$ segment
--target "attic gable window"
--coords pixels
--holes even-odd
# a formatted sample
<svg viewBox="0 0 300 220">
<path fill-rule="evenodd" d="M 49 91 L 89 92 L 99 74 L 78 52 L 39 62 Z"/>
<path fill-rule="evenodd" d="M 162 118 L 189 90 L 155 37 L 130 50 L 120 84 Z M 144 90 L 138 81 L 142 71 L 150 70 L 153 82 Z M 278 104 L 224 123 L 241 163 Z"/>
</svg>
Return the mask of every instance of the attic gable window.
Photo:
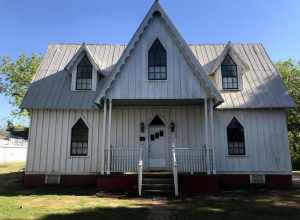
<svg viewBox="0 0 300 220">
<path fill-rule="evenodd" d="M 87 156 L 88 152 L 88 134 L 89 130 L 87 126 L 84 121 L 80 118 L 72 128 L 71 133 L 71 156 Z"/>
<path fill-rule="evenodd" d="M 243 127 L 238 120 L 234 117 L 231 121 L 227 128 L 227 132 L 228 150 L 228 154 L 231 155 L 245 155 L 245 146 L 244 129 Z"/>
<path fill-rule="evenodd" d="M 167 80 L 167 53 L 165 49 L 161 43 L 157 38 L 151 47 L 148 53 L 148 79 L 151 80 Z"/>
<path fill-rule="evenodd" d="M 77 66 L 76 79 L 76 90 L 91 90 L 92 88 L 92 77 L 93 67 L 89 60 L 87 56 L 85 55 L 78 64 Z"/>
<path fill-rule="evenodd" d="M 238 76 L 237 65 L 229 55 L 227 55 L 221 65 L 222 82 L 222 86 L 224 90 L 238 89 Z"/>
</svg>

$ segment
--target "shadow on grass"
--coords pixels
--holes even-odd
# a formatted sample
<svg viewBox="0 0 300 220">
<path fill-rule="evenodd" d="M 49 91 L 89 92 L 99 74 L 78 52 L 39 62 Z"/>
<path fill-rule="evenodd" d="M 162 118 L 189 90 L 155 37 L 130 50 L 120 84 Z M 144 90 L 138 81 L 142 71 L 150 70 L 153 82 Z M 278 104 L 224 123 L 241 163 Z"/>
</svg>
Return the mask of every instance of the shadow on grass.
<svg viewBox="0 0 300 220">
<path fill-rule="evenodd" d="M 134 219 L 140 220 L 144 219 L 148 215 L 149 209 L 141 207 L 142 208 L 132 208 L 120 207 L 117 207 L 113 208 L 100 208 L 82 209 L 77 211 L 77 212 L 66 214 L 50 214 L 43 217 L 38 220 L 87 220 L 91 219 L 116 220 L 136 220 Z"/>
<path fill-rule="evenodd" d="M 118 207 L 112 208 L 102 207 L 104 208 L 81 209 L 73 213 L 65 214 L 49 214 L 39 219 L 42 220 L 73 220 L 82 219 L 86 220 L 93 219 L 106 219 L 110 220 L 121 219 L 128 219 L 132 220 L 136 219 L 163 220 L 191 220 L 196 219 L 215 220 L 219 219 L 232 220 L 261 220 L 259 219 L 268 220 L 270 219 L 275 220 L 287 220 L 285 219 L 293 220 L 300 219 L 300 209 L 296 207 L 278 206 L 272 201 L 251 199 L 244 197 L 246 198 L 232 199 L 225 199 L 221 198 L 215 199 L 211 198 L 197 199 L 192 199 L 183 201 L 172 201 L 168 200 L 165 204 L 155 204 L 142 206 L 138 208 Z"/>
</svg>

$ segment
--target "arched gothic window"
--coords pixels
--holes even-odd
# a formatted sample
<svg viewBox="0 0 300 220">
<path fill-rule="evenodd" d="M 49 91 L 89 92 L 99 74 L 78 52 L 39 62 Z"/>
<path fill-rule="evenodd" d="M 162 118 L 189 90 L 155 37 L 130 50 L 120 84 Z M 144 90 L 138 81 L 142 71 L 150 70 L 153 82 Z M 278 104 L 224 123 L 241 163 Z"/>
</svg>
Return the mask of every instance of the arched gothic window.
<svg viewBox="0 0 300 220">
<path fill-rule="evenodd" d="M 88 152 L 88 136 L 89 130 L 87 126 L 84 121 L 80 118 L 72 128 L 71 133 L 71 156 L 87 156 Z"/>
<path fill-rule="evenodd" d="M 87 56 L 85 55 L 78 64 L 77 66 L 76 81 L 76 90 L 91 90 L 92 88 L 92 75 L 93 67 Z"/>
<path fill-rule="evenodd" d="M 237 65 L 229 55 L 227 55 L 223 61 L 221 65 L 222 82 L 222 86 L 224 90 L 229 89 L 238 89 L 238 76 Z"/>
<path fill-rule="evenodd" d="M 167 53 L 165 49 L 161 43 L 157 38 L 155 41 L 148 52 L 148 79 L 151 80 L 167 80 Z"/>
<path fill-rule="evenodd" d="M 243 127 L 238 120 L 234 117 L 231 121 L 227 127 L 227 132 L 228 150 L 228 154 L 231 155 L 245 155 L 245 146 L 244 129 Z"/>
</svg>

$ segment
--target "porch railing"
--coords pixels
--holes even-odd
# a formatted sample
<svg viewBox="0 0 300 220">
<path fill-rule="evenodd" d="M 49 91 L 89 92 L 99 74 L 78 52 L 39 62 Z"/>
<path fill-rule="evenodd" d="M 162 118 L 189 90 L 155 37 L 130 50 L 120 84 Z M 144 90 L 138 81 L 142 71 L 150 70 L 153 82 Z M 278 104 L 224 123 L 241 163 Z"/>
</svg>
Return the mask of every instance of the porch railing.
<svg viewBox="0 0 300 220">
<path fill-rule="evenodd" d="M 109 168 L 110 172 L 138 172 L 138 167 L 140 160 L 140 156 L 141 148 L 139 147 L 125 147 L 111 146 L 110 150 L 107 149 L 105 151 L 105 161 L 108 162 L 110 163 L 105 163 L 105 170 L 107 170 L 108 166 L 110 166 Z M 110 156 L 110 160 L 109 160 L 108 159 L 109 154 Z M 110 154 L 108 152 L 110 151 Z"/>
<path fill-rule="evenodd" d="M 197 147 L 178 147 L 174 148 L 176 152 L 177 166 L 178 172 L 201 173 L 205 173 L 209 171 L 214 167 L 213 160 L 213 153 L 212 149 L 207 149 L 204 147 L 201 148 Z"/>
<path fill-rule="evenodd" d="M 215 166 L 213 159 L 213 152 L 211 148 L 206 149 L 208 148 L 196 146 L 194 147 L 171 147 L 170 154 L 169 158 L 171 167 L 169 168 L 173 169 L 174 161 L 172 150 L 174 148 L 176 155 L 177 172 L 196 173 L 211 173 Z M 140 170 L 146 168 L 143 159 L 143 152 L 140 146 L 134 147 L 127 147 L 111 146 L 109 154 L 107 148 L 105 151 L 105 171 L 109 167 L 110 172 L 133 172 L 138 173 Z M 110 160 L 107 159 L 110 154 Z"/>
<path fill-rule="evenodd" d="M 143 174 L 143 148 L 141 147 L 139 151 L 139 155 L 138 170 L 138 193 L 140 197 L 142 194 L 142 190 Z"/>
<path fill-rule="evenodd" d="M 173 172 L 174 188 L 175 197 L 176 196 L 178 196 L 178 175 L 177 162 L 176 153 L 175 146 L 173 143 L 172 150 L 172 158 Z"/>
</svg>

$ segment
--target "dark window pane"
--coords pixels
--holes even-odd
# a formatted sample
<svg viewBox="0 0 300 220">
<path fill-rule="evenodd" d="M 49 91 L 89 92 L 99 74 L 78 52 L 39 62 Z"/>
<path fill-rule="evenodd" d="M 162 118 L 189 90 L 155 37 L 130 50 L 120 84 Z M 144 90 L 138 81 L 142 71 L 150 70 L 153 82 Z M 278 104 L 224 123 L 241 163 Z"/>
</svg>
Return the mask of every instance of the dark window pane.
<svg viewBox="0 0 300 220">
<path fill-rule="evenodd" d="M 233 118 L 227 128 L 227 135 L 228 147 L 228 151 L 229 155 L 245 155 L 245 146 L 244 129 L 242 125 L 240 123 L 236 118 Z"/>
<path fill-rule="evenodd" d="M 81 59 L 81 60 L 77 66 L 76 81 L 76 89 L 79 90 L 91 90 L 92 88 L 92 73 L 93 67 L 86 55 Z"/>
<path fill-rule="evenodd" d="M 238 89 L 238 81 L 237 66 L 230 56 L 228 55 L 227 55 L 221 65 L 222 81 L 222 82 L 223 89 Z"/>
<path fill-rule="evenodd" d="M 150 137 L 151 141 L 154 141 L 155 137 L 156 136 L 152 135 Z"/>
<path fill-rule="evenodd" d="M 155 138 L 158 139 L 159 137 L 159 132 L 156 132 L 155 134 Z"/>
<path fill-rule="evenodd" d="M 164 131 L 162 129 L 159 133 L 159 135 L 163 137 L 164 135 Z"/>
<path fill-rule="evenodd" d="M 88 142 L 88 128 L 82 119 L 79 119 L 76 123 L 72 128 L 71 133 L 71 156 L 87 156 Z"/>
<path fill-rule="evenodd" d="M 158 39 L 157 38 L 151 47 L 148 53 L 148 79 L 151 80 L 166 80 L 167 78 L 167 55 L 166 51 Z"/>
</svg>

